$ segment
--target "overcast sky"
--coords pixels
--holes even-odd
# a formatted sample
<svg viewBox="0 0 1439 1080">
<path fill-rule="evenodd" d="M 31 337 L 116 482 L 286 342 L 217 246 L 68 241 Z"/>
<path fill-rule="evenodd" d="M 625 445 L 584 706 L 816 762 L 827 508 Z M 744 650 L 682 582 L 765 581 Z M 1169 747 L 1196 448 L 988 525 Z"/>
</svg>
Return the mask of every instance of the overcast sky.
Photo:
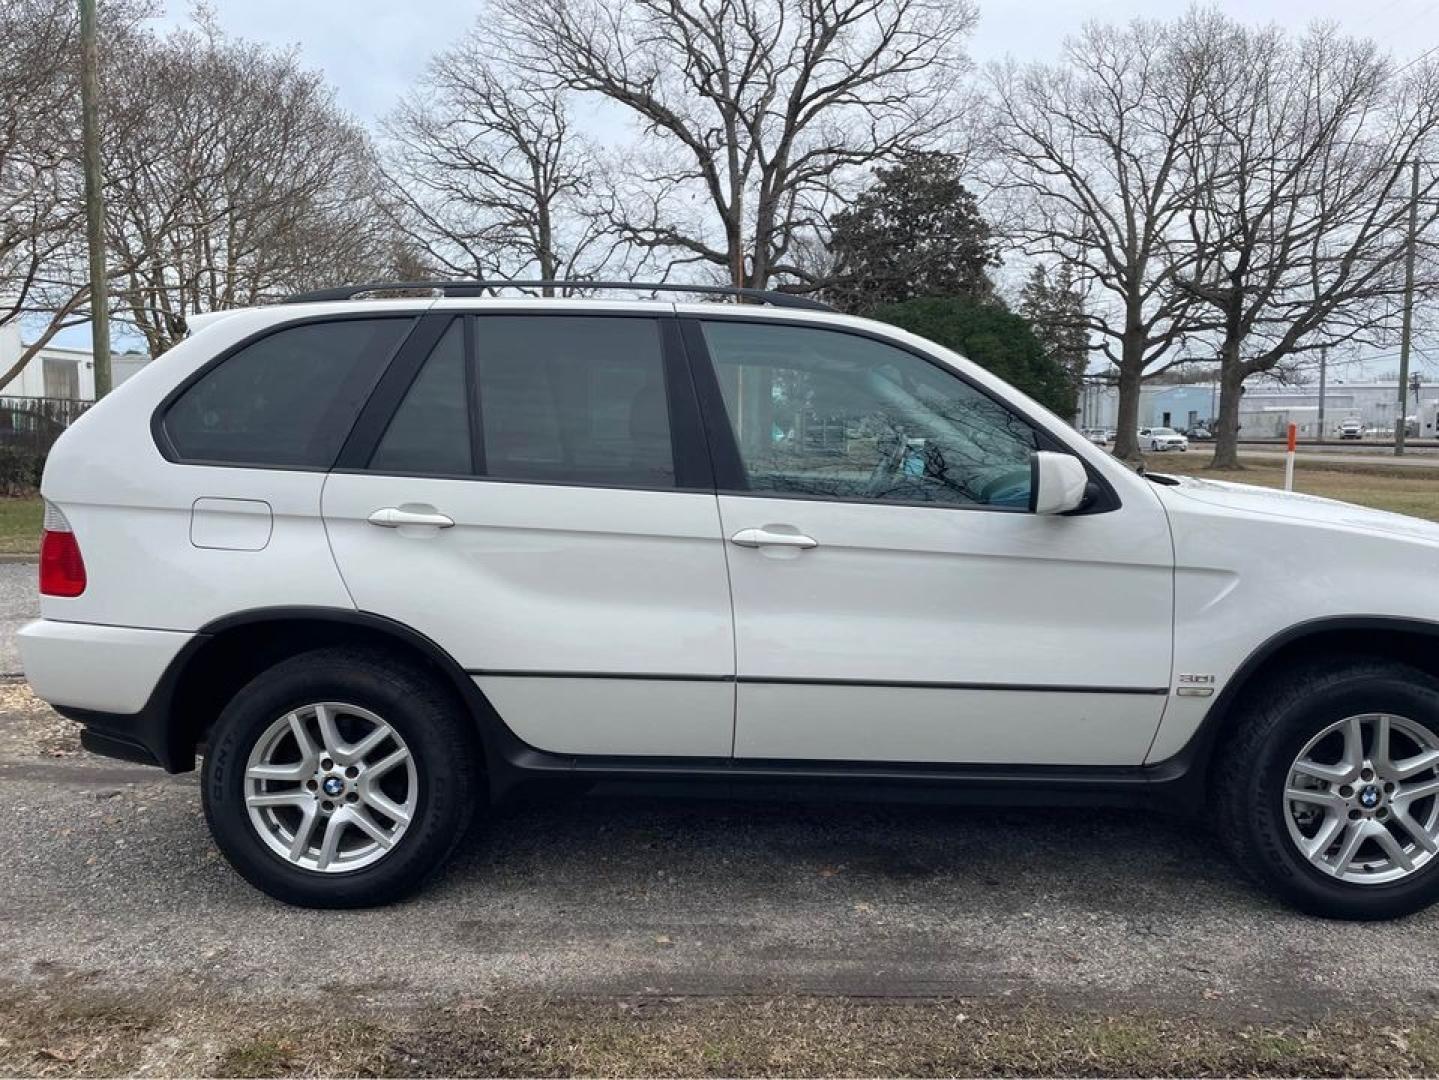
<svg viewBox="0 0 1439 1080">
<path fill-rule="evenodd" d="M 308 62 L 323 69 L 337 89 L 340 103 L 363 120 L 373 120 L 388 111 L 433 53 L 469 29 L 481 5 L 473 0 L 244 0 L 212 0 L 220 24 L 231 34 L 279 45 L 296 44 Z M 1124 22 L 1136 17 L 1166 18 L 1183 14 L 1188 0 L 980 0 L 981 17 L 969 53 L 980 63 L 1010 55 L 1023 59 L 1053 59 L 1065 38 L 1089 20 Z M 1405 61 L 1439 42 L 1439 1 L 1426 0 L 1225 0 L 1216 6 L 1239 19 L 1300 29 L 1315 20 L 1333 21 L 1350 33 L 1372 37 Z M 188 19 L 189 0 L 167 0 L 165 22 L 179 23 Z"/>
<path fill-rule="evenodd" d="M 297 46 L 306 64 L 322 69 L 335 88 L 340 105 L 369 124 L 386 114 L 419 74 L 430 56 L 470 29 L 481 7 L 476 0 L 212 0 L 214 13 L 226 33 L 279 46 Z M 968 47 L 978 64 L 1011 56 L 1023 60 L 1056 58 L 1065 38 L 1090 20 L 1124 22 L 1137 17 L 1168 18 L 1183 14 L 1190 0 L 1042 0 L 1020 3 L 1013 0 L 981 0 L 981 19 Z M 1298 31 L 1315 21 L 1332 21 L 1351 34 L 1372 37 L 1404 62 L 1439 43 L 1439 0 L 1222 0 L 1216 5 L 1232 16 L 1255 24 L 1273 22 Z M 192 0 L 165 0 L 165 15 L 157 20 L 157 28 L 188 22 Z M 1351 366 L 1351 378 L 1382 374 L 1396 366 L 1390 358 Z M 88 344 L 88 329 L 77 327 L 61 335 L 67 344 Z M 1435 359 L 1420 357 L 1419 362 L 1439 374 Z M 121 332 L 117 347 L 135 344 Z"/>
</svg>

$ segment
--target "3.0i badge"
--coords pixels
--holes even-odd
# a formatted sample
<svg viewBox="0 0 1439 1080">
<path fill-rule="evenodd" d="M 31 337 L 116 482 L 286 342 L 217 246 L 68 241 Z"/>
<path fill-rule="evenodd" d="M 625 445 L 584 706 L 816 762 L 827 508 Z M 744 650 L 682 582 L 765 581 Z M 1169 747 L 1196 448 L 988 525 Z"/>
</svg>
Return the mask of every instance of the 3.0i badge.
<svg viewBox="0 0 1439 1080">
<path fill-rule="evenodd" d="M 1203 673 L 1179 673 L 1176 679 L 1177 685 L 1176 692 L 1178 696 L 1207 697 L 1212 695 L 1216 679 L 1213 674 Z"/>
</svg>

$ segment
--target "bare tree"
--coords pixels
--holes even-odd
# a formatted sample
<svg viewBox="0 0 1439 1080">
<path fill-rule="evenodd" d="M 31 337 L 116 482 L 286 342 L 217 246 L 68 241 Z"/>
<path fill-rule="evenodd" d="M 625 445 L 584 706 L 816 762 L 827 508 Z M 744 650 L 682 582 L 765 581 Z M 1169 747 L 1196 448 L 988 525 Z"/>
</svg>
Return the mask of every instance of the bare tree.
<svg viewBox="0 0 1439 1080">
<path fill-rule="evenodd" d="M 807 269 L 790 257 L 797 238 L 813 229 L 816 212 L 853 170 L 952 137 L 957 117 L 955 91 L 967 64 L 960 47 L 978 15 L 968 0 L 533 0 L 505 8 L 502 31 L 510 58 L 534 77 L 601 97 L 638 120 L 645 143 L 625 161 L 628 180 L 614 193 L 609 214 L 621 237 L 642 251 L 671 254 L 671 262 L 714 268 L 734 284 L 765 287 L 776 274 L 804 279 Z"/>
<path fill-rule="evenodd" d="M 394 245 L 378 211 L 379 176 L 365 132 L 333 104 L 332 93 L 319 74 L 302 69 L 294 54 L 226 38 L 206 21 L 199 28 L 139 40 L 106 70 L 107 195 L 112 259 L 122 276 L 115 290 L 126 317 L 142 333 L 155 356 L 184 336 L 187 315 L 217 308 L 253 304 L 305 287 L 377 276 Z"/>
<path fill-rule="evenodd" d="M 457 47 L 435 56 L 416 89 L 383 124 L 387 140 L 385 170 L 394 190 L 395 220 L 428 262 L 454 276 L 559 279 L 598 275 L 612 253 L 613 238 L 593 206 L 598 168 L 592 148 L 576 133 L 564 89 L 542 84 L 495 57 L 488 34 L 475 30 Z"/>
<path fill-rule="evenodd" d="M 78 83 L 69 61 L 76 47 L 78 24 L 73 4 L 60 0 L 16 0 L 0 8 L 0 137 L 0 328 L 25 321 L 38 331 L 9 371 L 0 372 L 0 388 L 13 379 L 60 329 L 83 320 L 88 293 L 83 274 L 83 241 L 78 194 L 79 177 L 69 114 Z"/>
<path fill-rule="evenodd" d="M 1291 367 L 1310 350 L 1377 341 L 1388 331 L 1401 288 L 1412 163 L 1433 154 L 1439 126 L 1439 64 L 1421 65 L 1395 80 L 1390 60 L 1370 42 L 1344 38 L 1331 28 L 1317 28 L 1297 42 L 1276 29 L 1251 30 L 1213 13 L 1184 19 L 1189 39 L 1215 45 L 1203 60 L 1208 84 L 1201 105 L 1208 121 L 1199 127 L 1186 155 L 1196 197 L 1190 217 L 1195 259 L 1181 286 L 1213 312 L 1220 385 L 1214 468 L 1238 468 L 1239 409 L 1243 385 L 1252 376 Z M 1421 229 L 1439 222 L 1439 204 L 1427 197 L 1439 189 L 1439 170 L 1430 169 L 1421 190 Z"/>
<path fill-rule="evenodd" d="M 1139 395 L 1144 375 L 1161 370 L 1175 345 L 1194 329 L 1195 297 L 1174 285 L 1190 264 L 1185 234 L 1186 215 L 1193 198 L 1193 177 L 1183 168 L 1184 154 L 1204 119 L 1198 108 L 1204 70 L 1192 45 L 1179 63 L 1182 42 L 1174 27 L 1138 20 L 1125 28 L 1090 25 L 1066 44 L 1061 64 L 1002 65 L 992 69 L 996 184 L 1016 240 L 1028 252 L 1069 268 L 1076 286 L 1087 292 L 1086 329 L 1117 372 L 1119 403 L 1115 455 L 1136 459 Z"/>
</svg>

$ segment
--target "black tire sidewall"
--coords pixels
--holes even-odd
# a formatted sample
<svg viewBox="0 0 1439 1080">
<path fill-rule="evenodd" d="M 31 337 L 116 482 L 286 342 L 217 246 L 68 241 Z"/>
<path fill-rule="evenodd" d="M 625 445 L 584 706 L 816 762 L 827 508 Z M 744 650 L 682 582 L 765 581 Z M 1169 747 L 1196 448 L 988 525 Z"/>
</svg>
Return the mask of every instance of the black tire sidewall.
<svg viewBox="0 0 1439 1080">
<path fill-rule="evenodd" d="M 1411 877 L 1385 885 L 1357 885 L 1336 880 L 1312 865 L 1297 848 L 1289 834 L 1284 793 L 1291 766 L 1304 746 L 1323 729 L 1346 717 L 1369 713 L 1387 713 L 1412 719 L 1439 735 L 1439 687 L 1404 676 L 1377 672 L 1345 679 L 1303 696 L 1280 714 L 1263 745 L 1245 786 L 1252 812 L 1248 817 L 1251 843 L 1263 862 L 1262 875 L 1286 898 L 1308 912 L 1337 918 L 1366 919 L 1390 918 L 1416 911 L 1439 899 L 1439 859 L 1434 859 Z"/>
<path fill-rule="evenodd" d="M 476 763 L 453 703 L 411 670 L 360 654 L 351 656 L 327 650 L 293 658 L 260 675 L 236 696 L 217 719 L 205 759 L 202 783 L 205 814 L 216 843 L 234 868 L 253 885 L 286 903 L 317 907 L 359 907 L 388 903 L 412 891 L 444 861 L 465 831 L 474 805 Z M 256 832 L 244 801 L 244 770 L 255 743 L 275 720 L 296 708 L 322 701 L 334 701 L 363 707 L 382 717 L 404 740 L 414 759 L 419 789 L 415 816 L 393 850 L 371 865 L 353 871 L 323 873 L 294 866 L 270 849 Z"/>
</svg>

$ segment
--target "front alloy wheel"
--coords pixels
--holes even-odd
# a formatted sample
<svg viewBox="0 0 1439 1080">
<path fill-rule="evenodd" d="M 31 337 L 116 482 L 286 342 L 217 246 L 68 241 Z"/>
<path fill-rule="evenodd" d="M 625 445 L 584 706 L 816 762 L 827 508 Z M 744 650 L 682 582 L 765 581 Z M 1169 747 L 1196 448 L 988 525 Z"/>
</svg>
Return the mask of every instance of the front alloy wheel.
<svg viewBox="0 0 1439 1080">
<path fill-rule="evenodd" d="M 1377 885 L 1398 881 L 1421 870 L 1439 851 L 1439 737 L 1422 724 L 1402 716 L 1372 713 L 1349 716 L 1327 727 L 1307 743 L 1293 762 L 1285 795 L 1289 836 L 1312 865 L 1341 881 L 1361 885 Z"/>
<path fill-rule="evenodd" d="M 1383 658 L 1318 654 L 1254 685 L 1227 719 L 1229 734 L 1212 765 L 1215 821 L 1238 863 L 1287 901 L 1314 914 L 1347 919 L 1391 918 L 1418 911 L 1439 899 L 1439 678 L 1412 666 Z"/>
</svg>

